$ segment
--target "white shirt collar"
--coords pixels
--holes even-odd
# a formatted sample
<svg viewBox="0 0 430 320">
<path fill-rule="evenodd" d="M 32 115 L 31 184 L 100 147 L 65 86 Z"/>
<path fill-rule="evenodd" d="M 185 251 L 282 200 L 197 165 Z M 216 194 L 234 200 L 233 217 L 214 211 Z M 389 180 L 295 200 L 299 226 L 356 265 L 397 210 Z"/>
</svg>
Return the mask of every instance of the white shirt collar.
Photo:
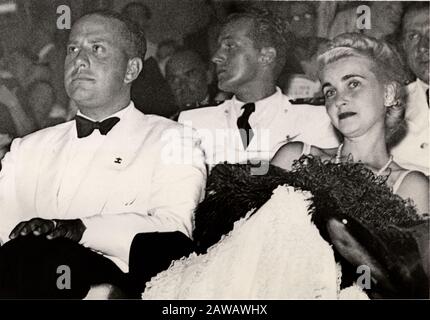
<svg viewBox="0 0 430 320">
<path fill-rule="evenodd" d="M 425 93 L 428 88 L 429 90 L 429 84 L 426 83 L 421 80 L 422 79 L 417 78 L 417 82 L 420 87 L 421 85 L 421 89 L 422 87 Z"/>
<path fill-rule="evenodd" d="M 104 118 L 99 121 L 100 122 L 108 118 L 114 117 L 118 117 L 121 120 L 127 112 L 133 108 L 134 108 L 134 104 L 133 101 L 129 101 L 131 102 L 124 108 L 115 113 Z M 92 121 L 97 121 L 81 113 L 79 109 L 77 112 L 77 115 Z"/>
<path fill-rule="evenodd" d="M 267 97 L 260 100 L 254 102 L 256 107 L 256 111 L 267 106 L 269 106 L 277 103 L 280 99 L 282 99 L 283 94 L 280 88 L 276 86 L 276 92 L 273 94 Z M 232 101 L 234 106 L 236 110 L 240 112 L 240 108 L 246 103 L 241 101 L 235 96 L 233 96 Z"/>
<path fill-rule="evenodd" d="M 270 96 L 255 102 L 255 111 L 250 115 L 249 122 L 252 128 L 267 128 L 275 117 L 279 116 L 279 112 L 289 107 L 285 103 L 284 96 L 280 88 L 276 87 L 276 92 Z M 232 109 L 231 119 L 232 123 L 236 123 L 236 119 L 244 112 L 240 109 L 245 103 L 239 100 L 235 96 L 231 99 L 232 103 Z"/>
</svg>

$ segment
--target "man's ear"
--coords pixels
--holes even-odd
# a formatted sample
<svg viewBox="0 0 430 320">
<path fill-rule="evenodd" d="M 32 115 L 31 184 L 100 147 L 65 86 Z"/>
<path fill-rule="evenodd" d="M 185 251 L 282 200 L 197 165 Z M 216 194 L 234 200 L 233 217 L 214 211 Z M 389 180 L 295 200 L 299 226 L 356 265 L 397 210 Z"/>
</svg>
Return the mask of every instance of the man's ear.
<svg viewBox="0 0 430 320">
<path fill-rule="evenodd" d="M 263 47 L 260 51 L 260 56 L 259 60 L 262 64 L 267 65 L 274 63 L 277 55 L 276 49 L 272 47 Z"/>
<path fill-rule="evenodd" d="M 143 63 L 141 58 L 136 57 L 129 60 L 127 64 L 127 68 L 124 80 L 125 83 L 130 83 L 136 79 L 142 70 L 143 66 Z"/>
<path fill-rule="evenodd" d="M 386 107 L 394 105 L 395 103 L 396 94 L 397 86 L 395 83 L 391 83 L 384 85 L 384 106 L 386 106 Z"/>
</svg>

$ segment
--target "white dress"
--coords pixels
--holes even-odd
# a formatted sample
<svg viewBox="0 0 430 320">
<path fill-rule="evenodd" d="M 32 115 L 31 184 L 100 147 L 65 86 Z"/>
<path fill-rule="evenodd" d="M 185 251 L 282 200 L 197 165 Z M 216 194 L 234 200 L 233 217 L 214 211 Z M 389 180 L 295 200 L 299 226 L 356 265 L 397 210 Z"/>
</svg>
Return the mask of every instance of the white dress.
<svg viewBox="0 0 430 320">
<path fill-rule="evenodd" d="M 310 193 L 296 191 L 291 187 L 280 186 L 274 191 L 271 199 L 253 215 L 249 215 L 236 222 L 232 231 L 209 249 L 207 253 L 202 255 L 192 254 L 172 263 L 168 270 L 160 273 L 149 282 L 145 291 L 142 295 L 142 299 L 337 299 L 341 298 L 352 299 L 367 299 L 366 295 L 357 285 L 340 291 L 340 266 L 336 264 L 331 246 L 321 237 L 308 212 Z"/>
</svg>

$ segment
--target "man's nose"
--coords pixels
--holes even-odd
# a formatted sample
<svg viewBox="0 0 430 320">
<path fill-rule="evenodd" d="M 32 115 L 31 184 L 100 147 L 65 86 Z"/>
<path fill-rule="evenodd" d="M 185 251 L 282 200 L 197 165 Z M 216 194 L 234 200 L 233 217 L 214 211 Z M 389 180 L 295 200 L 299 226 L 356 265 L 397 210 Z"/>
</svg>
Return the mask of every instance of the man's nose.
<svg viewBox="0 0 430 320">
<path fill-rule="evenodd" d="M 225 55 L 222 50 L 221 48 L 218 48 L 216 52 L 214 54 L 211 60 L 212 60 L 212 62 L 218 65 L 225 61 Z"/>
<path fill-rule="evenodd" d="M 86 68 L 89 66 L 89 62 L 88 55 L 85 51 L 86 50 L 80 50 L 80 51 L 76 57 L 75 60 L 75 67 L 80 69 L 81 68 Z"/>
<path fill-rule="evenodd" d="M 427 51 L 428 53 L 429 47 L 429 34 L 427 33 L 421 36 L 418 43 L 418 50 L 422 52 L 423 52 Z"/>
</svg>

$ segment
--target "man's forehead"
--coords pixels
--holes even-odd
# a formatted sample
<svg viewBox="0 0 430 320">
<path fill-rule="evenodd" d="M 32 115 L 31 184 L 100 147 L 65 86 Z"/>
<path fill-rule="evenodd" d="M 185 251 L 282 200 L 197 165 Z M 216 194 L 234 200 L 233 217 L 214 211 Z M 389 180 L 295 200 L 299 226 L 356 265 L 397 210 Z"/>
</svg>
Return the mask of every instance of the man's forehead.
<svg viewBox="0 0 430 320">
<path fill-rule="evenodd" d="M 429 27 L 430 23 L 429 11 L 427 10 L 421 11 L 415 10 L 411 10 L 411 11 L 405 14 L 403 24 L 404 29 L 407 29 L 417 27 Z"/>
<path fill-rule="evenodd" d="M 69 41 L 72 41 L 82 37 L 95 37 L 108 40 L 119 37 L 120 32 L 119 31 L 121 27 L 119 21 L 112 19 L 99 16 L 95 15 L 91 15 L 78 20 L 73 26 L 70 34 Z"/>
<path fill-rule="evenodd" d="M 248 35 L 250 30 L 253 23 L 252 19 L 244 17 L 245 18 L 240 18 L 236 20 L 231 21 L 226 24 L 221 31 L 219 39 L 221 40 L 224 38 L 230 38 L 235 37 L 246 36 Z"/>
<path fill-rule="evenodd" d="M 191 70 L 198 69 L 200 69 L 202 64 L 197 60 L 191 56 L 187 56 L 183 55 L 185 56 L 172 57 L 170 62 L 168 62 L 169 70 L 173 72 L 187 72 Z"/>
</svg>

